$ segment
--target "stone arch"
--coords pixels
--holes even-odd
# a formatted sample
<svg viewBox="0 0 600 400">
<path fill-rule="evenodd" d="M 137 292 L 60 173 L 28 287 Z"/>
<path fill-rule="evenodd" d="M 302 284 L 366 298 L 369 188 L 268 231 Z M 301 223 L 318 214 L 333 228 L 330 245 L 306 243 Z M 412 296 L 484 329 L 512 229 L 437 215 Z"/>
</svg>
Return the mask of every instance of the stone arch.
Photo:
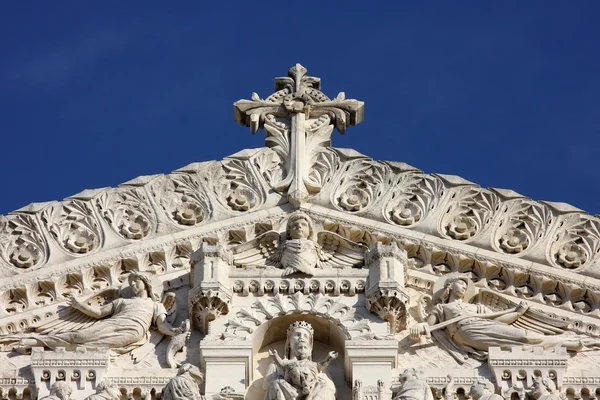
<svg viewBox="0 0 600 400">
<path fill-rule="evenodd" d="M 254 339 L 258 331 L 262 333 L 261 326 L 278 317 L 293 315 L 302 320 L 302 315 L 315 316 L 325 320 L 339 329 L 345 340 L 351 340 L 371 332 L 371 324 L 369 320 L 360 316 L 352 305 L 346 304 L 342 299 L 321 294 L 314 294 L 304 295 L 300 291 L 291 296 L 287 296 L 279 294 L 271 297 L 256 300 L 251 306 L 239 310 L 234 318 L 225 323 L 225 328 L 221 338 L 225 339 L 235 337 L 250 338 Z"/>
</svg>

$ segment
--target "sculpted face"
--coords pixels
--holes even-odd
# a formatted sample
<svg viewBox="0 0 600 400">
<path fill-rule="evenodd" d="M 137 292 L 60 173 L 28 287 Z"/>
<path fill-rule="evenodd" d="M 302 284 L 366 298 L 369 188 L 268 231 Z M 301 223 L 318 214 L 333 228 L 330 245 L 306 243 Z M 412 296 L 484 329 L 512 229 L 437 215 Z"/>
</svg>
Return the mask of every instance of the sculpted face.
<svg viewBox="0 0 600 400">
<path fill-rule="evenodd" d="M 144 282 L 138 277 L 133 277 L 129 282 L 131 288 L 135 296 L 137 297 L 143 293 L 145 292 L 146 288 Z"/>
<path fill-rule="evenodd" d="M 412 375 L 408 370 L 405 370 L 399 377 L 399 382 L 403 385 L 409 380 L 411 379 Z"/>
<path fill-rule="evenodd" d="M 299 218 L 291 222 L 290 231 L 290 235 L 292 239 L 307 239 L 310 234 L 310 229 L 309 222 L 304 218 Z"/>
<path fill-rule="evenodd" d="M 301 360 L 310 358 L 312 352 L 311 339 L 311 334 L 306 329 L 298 328 L 291 332 L 290 342 L 291 352 L 295 355 L 297 359 L 301 359 Z"/>
<path fill-rule="evenodd" d="M 451 291 L 453 295 L 459 298 L 463 298 L 465 295 L 467 287 L 467 283 L 465 281 L 461 280 L 456 280 L 452 285 Z"/>
</svg>

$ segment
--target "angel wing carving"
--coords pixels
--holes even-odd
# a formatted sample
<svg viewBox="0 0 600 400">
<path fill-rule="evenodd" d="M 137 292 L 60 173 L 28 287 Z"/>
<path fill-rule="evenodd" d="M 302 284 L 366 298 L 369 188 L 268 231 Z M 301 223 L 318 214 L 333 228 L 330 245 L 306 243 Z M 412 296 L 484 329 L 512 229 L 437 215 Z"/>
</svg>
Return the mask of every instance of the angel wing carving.
<svg viewBox="0 0 600 400">
<path fill-rule="evenodd" d="M 317 236 L 317 242 L 307 238 L 301 237 L 284 240 L 282 235 L 274 231 L 269 231 L 245 243 L 236 246 L 232 249 L 234 264 L 239 267 L 246 267 L 250 266 L 264 268 L 271 266 L 284 269 L 284 276 L 297 272 L 313 275 L 315 268 L 347 268 L 358 267 L 363 264 L 367 247 L 361 244 L 355 243 L 332 232 L 320 232 Z"/>
</svg>

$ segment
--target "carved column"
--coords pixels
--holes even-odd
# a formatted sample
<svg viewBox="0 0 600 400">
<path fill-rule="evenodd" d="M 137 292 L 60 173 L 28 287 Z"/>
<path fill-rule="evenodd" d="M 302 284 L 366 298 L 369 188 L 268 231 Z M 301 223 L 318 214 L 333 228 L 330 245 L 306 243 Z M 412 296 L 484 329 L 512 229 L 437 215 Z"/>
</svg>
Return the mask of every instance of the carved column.
<svg viewBox="0 0 600 400">
<path fill-rule="evenodd" d="M 367 309 L 376 314 L 381 318 L 389 322 L 390 333 L 396 333 L 406 329 L 406 314 L 409 301 L 409 297 L 405 288 L 406 276 L 407 255 L 405 250 L 401 249 L 394 243 L 386 246 L 378 242 L 376 247 L 369 252 L 366 257 L 366 264 L 369 269 L 368 287 L 366 294 Z"/>
<path fill-rule="evenodd" d="M 193 253 L 191 259 L 192 270 L 191 272 L 193 289 L 189 292 L 189 308 L 193 323 L 195 328 L 206 334 L 208 333 L 208 323 L 221 315 L 226 315 L 229 311 L 229 306 L 232 296 L 232 292 L 229 286 L 229 270 L 231 263 L 231 259 L 229 253 L 221 247 L 203 243 L 200 249 Z"/>
</svg>

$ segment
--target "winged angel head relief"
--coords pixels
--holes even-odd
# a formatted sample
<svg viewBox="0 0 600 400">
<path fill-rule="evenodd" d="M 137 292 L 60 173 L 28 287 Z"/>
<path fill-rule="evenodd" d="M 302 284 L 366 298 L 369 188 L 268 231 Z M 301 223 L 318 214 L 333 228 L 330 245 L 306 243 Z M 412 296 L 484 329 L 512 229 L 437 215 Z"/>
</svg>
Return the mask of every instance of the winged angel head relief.
<svg viewBox="0 0 600 400">
<path fill-rule="evenodd" d="M 449 274 L 438 279 L 433 288 L 433 297 L 428 295 L 422 296 L 417 312 L 422 321 L 409 329 L 410 335 L 415 341 L 422 335 L 428 337 L 432 335 L 438 344 L 446 350 L 460 363 L 465 362 L 470 357 L 481 360 L 487 359 L 488 349 L 493 346 L 504 347 L 522 346 L 520 347 L 541 346 L 548 348 L 563 346 L 570 351 L 579 351 L 586 347 L 600 347 L 600 340 L 571 332 L 569 324 L 557 318 L 536 310 L 530 309 L 526 303 L 516 304 L 488 289 L 481 289 L 478 293 L 470 277 L 464 274 Z M 478 297 L 476 302 L 470 301 Z M 494 309 L 489 308 L 494 304 Z"/>
<path fill-rule="evenodd" d="M 325 231 L 315 234 L 312 221 L 308 215 L 302 212 L 296 212 L 289 217 L 284 235 L 274 231 L 268 231 L 245 243 L 236 246 L 232 249 L 234 264 L 239 267 L 255 267 L 262 268 L 273 267 L 283 269 L 283 276 L 298 272 L 314 276 L 316 268 L 324 269 L 331 268 L 349 268 L 362 266 L 367 247 L 361 244 L 353 242 L 333 232 Z"/>
<path fill-rule="evenodd" d="M 154 348 L 163 336 L 177 336 L 174 342 L 181 343 L 179 336 L 186 336 L 189 329 L 189 322 L 184 320 L 180 327 L 173 327 L 177 307 L 175 293 L 167 293 L 161 300 L 162 282 L 154 281 L 146 274 L 133 272 L 129 274 L 128 279 L 121 289 L 108 289 L 85 300 L 72 297 L 68 298 L 68 307 L 59 311 L 56 315 L 25 334 L 0 337 L 0 342 L 9 348 L 23 353 L 36 345 L 51 349 L 62 347 L 73 349 L 77 347 L 106 347 L 119 354 L 130 353 L 135 360 L 140 359 Z"/>
</svg>

